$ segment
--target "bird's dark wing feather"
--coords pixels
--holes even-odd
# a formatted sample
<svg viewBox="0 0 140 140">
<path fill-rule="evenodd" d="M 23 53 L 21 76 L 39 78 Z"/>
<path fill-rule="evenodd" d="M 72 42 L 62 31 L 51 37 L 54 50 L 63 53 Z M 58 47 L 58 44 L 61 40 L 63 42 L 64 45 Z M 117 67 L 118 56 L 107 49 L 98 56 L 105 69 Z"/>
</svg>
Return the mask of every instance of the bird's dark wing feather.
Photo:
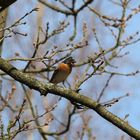
<svg viewBox="0 0 140 140">
<path fill-rule="evenodd" d="M 52 84 L 56 75 L 59 71 L 60 70 L 56 69 L 53 74 L 50 80 L 50 81 Z"/>
</svg>

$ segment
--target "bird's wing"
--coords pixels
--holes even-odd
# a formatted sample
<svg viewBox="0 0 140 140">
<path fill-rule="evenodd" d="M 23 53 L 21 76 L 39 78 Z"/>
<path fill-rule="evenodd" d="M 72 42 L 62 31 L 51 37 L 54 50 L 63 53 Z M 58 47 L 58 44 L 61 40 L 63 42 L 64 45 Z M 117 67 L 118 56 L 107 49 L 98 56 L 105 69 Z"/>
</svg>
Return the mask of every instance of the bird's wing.
<svg viewBox="0 0 140 140">
<path fill-rule="evenodd" d="M 56 69 L 53 74 L 50 80 L 51 83 L 54 83 L 54 79 L 56 75 L 59 71 L 60 70 Z"/>
</svg>

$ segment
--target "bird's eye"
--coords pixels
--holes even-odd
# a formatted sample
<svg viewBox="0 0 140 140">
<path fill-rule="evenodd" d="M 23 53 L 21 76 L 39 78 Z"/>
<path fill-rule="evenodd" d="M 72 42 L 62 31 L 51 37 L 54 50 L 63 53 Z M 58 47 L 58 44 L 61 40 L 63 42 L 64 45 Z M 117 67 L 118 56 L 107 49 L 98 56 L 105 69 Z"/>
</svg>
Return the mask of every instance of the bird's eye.
<svg viewBox="0 0 140 140">
<path fill-rule="evenodd" d="M 75 62 L 71 62 L 72 67 L 73 66 Z"/>
</svg>

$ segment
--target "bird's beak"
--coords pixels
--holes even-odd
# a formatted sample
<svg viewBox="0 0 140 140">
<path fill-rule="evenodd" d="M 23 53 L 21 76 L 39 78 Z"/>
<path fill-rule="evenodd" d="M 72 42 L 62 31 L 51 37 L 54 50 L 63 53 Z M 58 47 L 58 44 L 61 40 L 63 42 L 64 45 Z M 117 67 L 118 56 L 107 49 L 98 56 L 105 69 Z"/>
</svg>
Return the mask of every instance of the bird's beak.
<svg viewBox="0 0 140 140">
<path fill-rule="evenodd" d="M 73 59 L 71 63 L 72 65 L 73 67 L 76 62 L 74 59 Z"/>
</svg>

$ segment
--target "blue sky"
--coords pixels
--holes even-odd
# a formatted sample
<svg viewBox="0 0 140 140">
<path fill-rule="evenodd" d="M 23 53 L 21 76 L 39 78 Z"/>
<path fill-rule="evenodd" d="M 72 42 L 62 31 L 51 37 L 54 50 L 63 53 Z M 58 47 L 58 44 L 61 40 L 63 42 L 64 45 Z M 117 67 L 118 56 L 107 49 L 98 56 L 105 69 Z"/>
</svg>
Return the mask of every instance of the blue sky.
<svg viewBox="0 0 140 140">
<path fill-rule="evenodd" d="M 139 126 L 140 118 L 140 112 L 139 108 L 140 104 L 139 100 L 140 98 L 140 85 L 139 87 L 140 79 L 140 75 L 138 74 L 135 76 L 128 77 L 122 76 L 114 76 L 111 81 L 103 96 L 102 101 L 106 101 L 111 99 L 117 97 L 121 96 L 127 93 L 130 93 L 130 96 L 125 98 L 121 100 L 117 103 L 112 106 L 109 110 L 118 116 L 124 118 L 127 113 L 129 116 L 127 119 L 130 124 L 137 129 L 140 130 L 140 124 Z M 104 49 L 112 47 L 115 43 L 109 31 L 103 25 L 98 18 L 87 9 L 85 9 L 78 15 L 77 30 L 77 35 L 73 43 L 76 43 L 80 41 L 82 36 L 82 23 L 84 22 L 87 24 L 89 32 L 89 44 L 88 49 L 83 49 L 82 51 L 87 53 L 80 57 L 80 51 L 75 52 L 73 55 L 79 62 L 85 60 L 89 55 L 93 55 L 94 52 L 98 50 L 96 41 L 92 32 L 91 28 L 97 28 L 97 36 L 99 37 L 101 45 Z M 14 52 L 19 52 L 22 57 L 29 57 L 32 55 L 33 43 L 36 37 L 37 25 L 37 13 L 33 13 L 27 17 L 23 21 L 27 21 L 27 24 L 16 28 L 20 31 L 26 33 L 29 33 L 27 37 L 18 36 L 14 36 L 5 40 L 3 47 L 3 52 L 2 57 L 7 58 L 14 57 Z M 50 31 L 58 25 L 60 21 L 66 20 L 66 21 L 71 23 L 64 33 L 49 40 L 47 44 L 43 45 L 42 49 L 50 49 L 52 45 L 57 45 L 63 48 L 69 40 L 73 32 L 73 26 L 72 17 L 67 17 L 61 14 L 59 14 L 45 7 L 43 17 L 43 26 L 45 26 L 46 22 L 50 21 Z M 129 54 L 120 59 L 116 59 L 111 62 L 111 64 L 118 66 L 118 69 L 107 67 L 107 70 L 125 73 L 130 73 L 140 69 L 140 62 L 139 64 L 140 56 L 139 54 L 140 50 L 140 41 L 125 48 L 121 53 L 129 51 Z M 90 125 L 93 129 L 93 134 L 97 129 L 99 133 L 94 133 L 98 140 L 103 140 L 105 136 L 108 139 L 112 139 L 114 134 L 114 138 L 119 139 L 118 135 L 123 135 L 124 133 L 92 111 L 88 111 L 87 115 L 91 114 L 92 117 Z M 23 0 L 19 0 L 10 7 L 7 25 L 11 24 L 15 21 L 33 8 L 37 6 L 36 0 L 27 1 L 29 0 L 21 1 Z M 94 99 L 97 99 L 97 96 L 100 92 L 105 83 L 108 78 L 108 74 L 104 74 L 100 76 L 95 76 L 82 85 L 82 93 Z M 101 5 L 97 0 L 91 5 L 94 7 L 99 8 L 102 14 L 120 17 L 121 13 L 121 9 L 117 6 L 113 5 L 109 2 L 107 0 L 103 0 Z M 137 14 L 128 22 L 127 27 L 124 33 L 122 38 L 124 39 L 131 35 L 140 30 L 139 28 L 140 18 L 140 14 Z M 33 97 L 33 103 L 39 107 L 40 107 L 39 114 L 44 110 L 41 107 L 41 103 L 38 104 L 38 98 L 42 103 L 42 99 L 39 94 L 38 94 Z M 131 9 L 139 6 L 140 2 L 136 0 L 133 0 L 130 5 Z M 7 110 L 2 113 L 5 124 L 7 124 L 7 120 L 9 120 Z M 26 63 L 24 62 L 15 62 L 14 65 L 19 68 L 23 68 Z M 68 102 L 62 101 L 54 114 L 60 110 L 66 107 L 63 106 Z M 38 133 L 35 131 L 32 139 L 39 139 Z M 79 68 L 75 68 L 72 75 L 78 75 Z M 70 77 L 68 80 L 70 83 L 73 82 L 73 78 Z M 17 91 L 23 96 L 23 94 L 19 88 Z M 81 1 L 77 2 L 77 8 L 81 2 Z M 127 13 L 128 14 L 130 13 L 129 9 Z M 126 135 L 125 139 L 129 138 Z M 12 41 L 15 39 L 17 41 Z M 2 93 L 5 94 L 5 91 Z M 86 137 L 83 139 L 86 140 Z M 45 79 L 42 80 L 45 81 Z M 7 81 L 4 82 L 7 83 Z"/>
</svg>

